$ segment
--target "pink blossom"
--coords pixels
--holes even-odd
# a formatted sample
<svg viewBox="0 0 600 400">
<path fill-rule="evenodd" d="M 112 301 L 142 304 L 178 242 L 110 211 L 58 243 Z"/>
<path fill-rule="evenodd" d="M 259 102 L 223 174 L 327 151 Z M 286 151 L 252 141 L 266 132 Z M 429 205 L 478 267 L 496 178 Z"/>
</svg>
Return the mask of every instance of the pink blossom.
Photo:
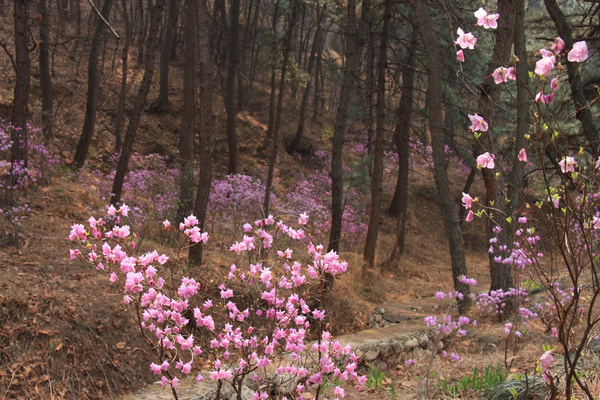
<svg viewBox="0 0 600 400">
<path fill-rule="evenodd" d="M 164 220 L 162 224 L 163 224 L 164 229 L 169 229 L 171 226 L 171 224 L 169 220 Z"/>
<path fill-rule="evenodd" d="M 545 104 L 551 104 L 554 99 L 555 95 L 555 93 L 553 92 L 547 95 L 542 91 L 541 91 L 539 92 L 538 92 L 535 98 L 535 101 L 538 102 Z"/>
<path fill-rule="evenodd" d="M 309 216 L 305 213 L 301 213 L 299 217 L 298 222 L 299 225 L 306 225 L 308 222 Z"/>
<path fill-rule="evenodd" d="M 543 354 L 539 359 L 541 367 L 542 367 L 543 371 L 547 371 L 547 370 L 552 368 L 553 367 L 554 359 L 552 355 L 551 354 L 551 350 L 544 352 Z"/>
<path fill-rule="evenodd" d="M 469 114 L 468 116 L 472 124 L 470 128 L 470 130 L 474 132 L 477 131 L 482 131 L 484 132 L 488 130 L 488 123 L 484 120 L 485 119 L 477 114 L 473 114 L 473 115 Z"/>
<path fill-rule="evenodd" d="M 535 73 L 539 75 L 549 77 L 551 73 L 551 72 L 555 66 L 555 58 L 553 55 L 548 57 L 544 57 L 536 62 Z"/>
<path fill-rule="evenodd" d="M 476 162 L 477 160 L 477 166 L 483 168 L 494 169 L 495 167 L 495 157 L 494 155 L 489 153 L 490 152 L 485 152 L 477 157 Z"/>
<path fill-rule="evenodd" d="M 516 75 L 514 71 L 514 67 L 500 67 L 496 68 L 492 75 L 496 84 L 499 84 L 503 82 L 507 82 L 509 80 L 516 80 Z"/>
<path fill-rule="evenodd" d="M 565 45 L 565 42 L 559 37 L 558 36 L 555 40 L 554 44 L 551 47 L 552 51 L 557 55 L 560 55 L 564 49 Z"/>
<path fill-rule="evenodd" d="M 522 148 L 519 152 L 518 156 L 518 160 L 523 162 L 527 162 L 528 160 L 527 154 L 525 148 Z"/>
<path fill-rule="evenodd" d="M 407 368 L 413 365 L 414 365 L 414 361 L 413 359 L 409 359 L 405 361 L 405 367 L 407 367 Z"/>
<path fill-rule="evenodd" d="M 585 61 L 588 57 L 588 52 L 587 45 L 585 41 L 581 41 L 574 43 L 573 48 L 569 52 L 567 56 L 568 61 L 573 62 L 581 62 Z"/>
<path fill-rule="evenodd" d="M 559 85 L 558 84 L 558 78 L 553 78 L 550 85 L 551 87 L 554 91 L 558 90 Z"/>
<path fill-rule="evenodd" d="M 592 219 L 592 222 L 594 229 L 600 229 L 600 218 L 596 216 L 595 215 Z"/>
<path fill-rule="evenodd" d="M 575 172 L 575 166 L 577 163 L 574 158 L 574 157 L 569 156 L 565 156 L 559 163 L 562 173 Z"/>
<path fill-rule="evenodd" d="M 464 208 L 469 209 L 473 208 L 472 207 L 473 198 L 468 194 L 463 192 L 462 203 Z"/>
<path fill-rule="evenodd" d="M 458 61 L 463 62 L 465 61 L 465 58 L 463 50 L 461 49 L 456 53 L 456 57 Z"/>
<path fill-rule="evenodd" d="M 459 35 L 456 41 L 455 40 L 455 44 L 459 45 L 462 49 L 468 48 L 470 49 L 474 49 L 474 46 L 477 40 L 473 35 L 471 32 L 465 34 L 465 32 L 460 28 L 457 29 L 457 34 Z"/>
<path fill-rule="evenodd" d="M 497 29 L 497 19 L 499 18 L 499 14 L 489 14 L 484 8 L 479 8 L 474 14 L 477 19 L 476 25 L 484 27 L 484 29 Z"/>
<path fill-rule="evenodd" d="M 468 210 L 470 211 L 468 212 L 466 218 L 465 216 L 465 221 L 467 222 L 471 222 L 473 219 L 473 215 L 474 215 L 472 210 Z"/>
</svg>

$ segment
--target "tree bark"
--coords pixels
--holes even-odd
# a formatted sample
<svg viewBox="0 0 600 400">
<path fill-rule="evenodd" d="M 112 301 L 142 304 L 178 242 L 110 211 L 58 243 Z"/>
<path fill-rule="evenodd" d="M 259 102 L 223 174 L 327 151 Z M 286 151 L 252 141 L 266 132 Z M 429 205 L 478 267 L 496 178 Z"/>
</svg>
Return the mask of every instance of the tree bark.
<svg viewBox="0 0 600 400">
<path fill-rule="evenodd" d="M 496 155 L 493 131 L 494 120 L 501 91 L 501 86 L 494 83 L 490 76 L 496 67 L 508 65 L 513 38 L 515 17 L 515 0 L 498 0 L 498 11 L 502 17 L 498 21 L 498 25 L 493 53 L 487 68 L 486 80 L 479 86 L 480 92 L 480 107 L 479 114 L 488 122 L 490 129 L 481 137 L 482 152 L 488 152 Z M 497 246 L 503 245 L 512 246 L 512 228 L 506 221 L 507 212 L 504 199 L 504 194 L 494 171 L 488 168 L 482 168 L 481 171 L 486 193 L 486 206 L 490 207 L 490 217 L 487 222 L 487 239 L 498 238 Z M 513 287 L 512 266 L 495 261 L 496 254 L 488 253 L 490 268 L 491 283 L 490 290 L 500 290 L 506 291 Z M 514 299 L 506 298 L 501 318 L 506 319 L 511 315 L 514 308 Z M 493 231 L 495 226 L 499 226 L 502 233 L 498 234 Z"/>
<path fill-rule="evenodd" d="M 384 0 L 384 6 L 383 25 L 381 33 L 377 74 L 376 113 L 376 126 L 375 139 L 373 149 L 373 175 L 371 185 L 371 209 L 369 222 L 363 255 L 363 258 L 369 267 L 374 268 L 376 252 L 376 247 L 381 216 L 381 206 L 383 186 L 383 151 L 386 128 L 386 116 L 385 97 L 387 66 L 387 56 L 388 38 L 392 13 L 392 0 Z"/>
<path fill-rule="evenodd" d="M 232 0 L 230 12 L 230 26 L 228 42 L 227 75 L 225 87 L 225 105 L 227 118 L 226 127 L 229 156 L 228 169 L 228 174 L 236 174 L 238 166 L 237 142 L 236 121 L 237 113 L 235 95 L 235 85 L 237 74 L 239 46 L 239 24 L 240 0 Z"/>
<path fill-rule="evenodd" d="M 340 91 L 340 100 L 336 112 L 333 137 L 331 164 L 331 193 L 332 197 L 331 222 L 331 227 L 328 246 L 328 251 L 334 251 L 339 253 L 342 228 L 342 219 L 344 206 L 343 201 L 343 143 L 351 95 L 355 86 L 355 80 L 358 74 L 361 54 L 361 47 L 358 41 L 358 34 L 356 14 L 356 0 L 349 0 L 347 12 L 346 41 L 344 53 L 345 63 L 342 84 Z M 327 284 L 331 284 L 330 278 Z"/>
<path fill-rule="evenodd" d="M 414 10 L 425 50 L 427 67 L 427 93 L 429 108 L 429 119 L 434 165 L 434 176 L 440 207 L 443 215 L 445 232 L 448 238 L 451 258 L 453 279 L 455 289 L 463 295 L 463 300 L 457 299 L 460 314 L 466 313 L 470 304 L 470 290 L 469 286 L 459 281 L 460 276 L 467 275 L 467 270 L 460 225 L 455 211 L 449 186 L 444 149 L 441 85 L 441 64 L 439 47 L 433 24 L 425 3 L 420 0 L 410 0 L 411 6 Z"/>
<path fill-rule="evenodd" d="M 193 214 L 199 219 L 199 227 L 203 230 L 205 226 L 211 186 L 212 174 L 212 114 L 213 66 L 210 51 L 210 29 L 211 25 L 208 10 L 207 0 L 201 0 L 200 5 L 199 22 L 198 51 L 200 66 L 198 79 L 200 87 L 199 106 L 199 167 L 198 182 Z M 190 263 L 201 266 L 202 260 L 202 242 L 190 247 L 189 254 Z"/>
<path fill-rule="evenodd" d="M 12 145 L 11 150 L 11 162 L 13 166 L 20 165 L 26 169 L 28 162 L 28 140 L 27 125 L 29 101 L 30 77 L 30 64 L 28 44 L 29 33 L 28 22 L 28 12 L 29 0 L 15 0 L 13 9 L 15 40 L 15 48 L 16 78 L 14 92 L 14 98 L 12 108 L 12 122 L 13 128 L 11 132 Z M 18 177 L 18 175 L 11 172 L 11 186 L 15 184 Z"/>
<path fill-rule="evenodd" d="M 406 225 L 408 205 L 408 190 L 410 143 L 410 131 L 412 115 L 416 55 L 418 35 L 418 29 L 413 27 L 408 51 L 409 53 L 407 59 L 402 68 L 402 92 L 396 114 L 396 122 L 394 132 L 394 141 L 396 146 L 398 158 L 398 176 L 395 191 L 392 201 L 388 210 L 388 214 L 398 218 L 396 240 L 392 251 L 388 259 L 382 267 L 387 270 L 393 271 L 398 269 L 397 264 L 405 249 Z"/>
<path fill-rule="evenodd" d="M 580 77 L 577 72 L 577 63 L 572 62 L 565 60 L 572 97 L 575 104 L 576 118 L 582 123 L 582 130 L 588 141 L 593 158 L 597 159 L 600 154 L 600 134 L 596 125 L 590 108 L 589 103 L 585 97 Z M 544 0 L 547 10 L 555 25 L 560 37 L 564 40 L 566 49 L 572 49 L 574 43 L 571 28 L 565 16 L 555 0 Z"/>
<path fill-rule="evenodd" d="M 313 81 L 312 76 L 316 57 L 322 42 L 321 33 L 323 20 L 326 13 L 326 5 L 319 9 L 318 3 L 317 6 L 317 24 L 307 67 L 307 71 L 311 76 L 308 81 L 303 96 L 298 121 L 297 129 L 293 140 L 288 149 L 289 154 L 295 153 L 298 149 L 302 141 L 304 130 L 307 108 Z"/>
<path fill-rule="evenodd" d="M 150 11 L 150 26 L 146 51 L 146 55 L 145 70 L 131 115 L 117 167 L 111 193 L 110 203 L 114 205 L 121 201 L 122 190 L 125 177 L 128 169 L 128 165 L 140 120 L 146 102 L 152 79 L 155 67 L 155 54 L 160 46 L 160 40 L 158 34 L 161 19 L 165 6 L 165 0 L 156 0 Z"/>
<path fill-rule="evenodd" d="M 167 112 L 169 107 L 169 61 L 171 49 L 173 42 L 173 34 L 176 28 L 177 18 L 177 0 L 168 0 L 167 19 L 165 28 L 163 34 L 160 55 L 159 91 L 158 99 L 151 106 L 153 111 L 160 113 Z"/>
<path fill-rule="evenodd" d="M 46 140 L 50 140 L 53 135 L 53 105 L 52 82 L 50 68 L 50 60 L 49 47 L 50 43 L 49 30 L 49 17 L 47 4 L 47 0 L 38 0 L 38 11 L 41 17 L 39 30 L 40 38 L 39 55 L 40 77 L 42 108 L 42 130 Z"/>
<path fill-rule="evenodd" d="M 124 123 L 126 100 L 128 89 L 127 85 L 129 52 L 130 45 L 132 40 L 133 28 L 127 9 L 126 0 L 122 0 L 121 3 L 122 4 L 124 21 L 126 31 L 125 34 L 125 39 L 122 51 L 122 69 L 121 84 L 118 101 L 115 114 L 115 153 L 120 153 L 122 142 L 122 130 Z"/>
<path fill-rule="evenodd" d="M 102 19 L 97 16 L 97 24 L 93 35 L 88 65 L 88 82 L 86 108 L 83 127 L 79 141 L 75 153 L 74 162 L 79 170 L 84 166 L 95 131 L 98 104 L 99 80 L 99 74 L 98 61 L 106 26 Z M 105 0 L 102 7 L 101 14 L 108 20 L 113 0 Z"/>
<path fill-rule="evenodd" d="M 292 13 L 286 35 L 285 36 L 283 46 L 283 55 L 278 94 L 277 109 L 275 121 L 272 133 L 272 144 L 271 153 L 269 159 L 268 173 L 267 177 L 265 195 L 263 208 L 265 217 L 269 214 L 270 198 L 273 182 L 275 166 L 280 145 L 280 135 L 281 116 L 283 112 L 283 98 L 285 93 L 286 81 L 286 77 L 289 60 L 292 49 L 292 38 L 295 28 L 298 11 L 299 0 L 292 0 Z"/>
<path fill-rule="evenodd" d="M 178 221 L 182 221 L 191 211 L 193 207 L 194 182 L 194 154 L 193 150 L 196 115 L 196 81 L 197 41 L 198 37 L 197 28 L 198 0 L 186 0 L 186 12 L 184 54 L 185 59 L 184 72 L 183 114 L 179 138 L 179 150 L 180 168 Z"/>
</svg>

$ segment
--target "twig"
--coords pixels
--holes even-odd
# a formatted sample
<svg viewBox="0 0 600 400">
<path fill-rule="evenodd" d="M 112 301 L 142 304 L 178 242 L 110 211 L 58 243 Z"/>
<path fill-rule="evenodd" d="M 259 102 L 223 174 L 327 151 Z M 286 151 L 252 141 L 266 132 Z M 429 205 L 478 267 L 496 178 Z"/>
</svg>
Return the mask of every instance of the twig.
<svg viewBox="0 0 600 400">
<path fill-rule="evenodd" d="M 103 22 L 107 25 L 113 34 L 117 39 L 120 39 L 120 36 L 118 34 L 110 24 L 104 17 L 102 14 L 91 0 L 87 0 L 90 5 L 99 16 Z"/>
<path fill-rule="evenodd" d="M 18 70 L 17 69 L 15 60 L 12 54 L 7 48 L 6 44 L 2 41 L 0 41 L 0 47 L 5 51 L 9 58 L 13 67 L 14 71 Z"/>
</svg>

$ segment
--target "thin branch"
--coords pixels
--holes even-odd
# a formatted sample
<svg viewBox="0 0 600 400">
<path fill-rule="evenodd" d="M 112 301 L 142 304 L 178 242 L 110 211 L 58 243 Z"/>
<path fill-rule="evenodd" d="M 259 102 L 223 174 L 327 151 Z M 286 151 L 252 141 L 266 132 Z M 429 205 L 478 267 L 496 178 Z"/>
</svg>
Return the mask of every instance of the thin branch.
<svg viewBox="0 0 600 400">
<path fill-rule="evenodd" d="M 8 49 L 6 45 L 3 41 L 0 41 L 0 47 L 5 51 L 9 58 L 13 67 L 14 71 L 16 71 L 17 70 L 16 63 L 12 54 Z"/>
<path fill-rule="evenodd" d="M 117 39 L 120 39 L 120 36 L 118 34 L 110 24 L 104 17 L 102 14 L 95 5 L 92 0 L 87 0 L 90 5 L 93 9 L 99 16 L 104 23 L 106 24 L 113 34 Z"/>
</svg>

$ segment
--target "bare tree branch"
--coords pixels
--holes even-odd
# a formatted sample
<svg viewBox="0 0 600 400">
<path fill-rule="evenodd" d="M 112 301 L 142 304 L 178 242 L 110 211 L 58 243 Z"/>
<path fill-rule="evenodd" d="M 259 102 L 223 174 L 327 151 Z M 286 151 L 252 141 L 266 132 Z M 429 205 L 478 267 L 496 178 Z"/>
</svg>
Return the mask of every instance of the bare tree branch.
<svg viewBox="0 0 600 400">
<path fill-rule="evenodd" d="M 93 9 L 99 16 L 104 23 L 106 24 L 113 34 L 117 39 L 120 39 L 120 36 L 118 34 L 110 24 L 104 17 L 102 14 L 95 5 L 92 0 L 87 0 L 90 5 Z"/>
</svg>

